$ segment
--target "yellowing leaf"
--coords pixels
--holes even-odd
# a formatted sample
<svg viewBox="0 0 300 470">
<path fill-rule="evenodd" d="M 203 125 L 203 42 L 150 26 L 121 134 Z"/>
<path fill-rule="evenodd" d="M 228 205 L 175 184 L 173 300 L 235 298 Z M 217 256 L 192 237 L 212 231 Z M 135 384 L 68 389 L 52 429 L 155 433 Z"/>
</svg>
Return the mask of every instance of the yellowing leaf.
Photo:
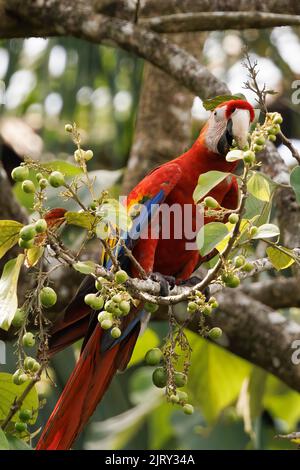
<svg viewBox="0 0 300 470">
<path fill-rule="evenodd" d="M 264 201 L 268 202 L 270 200 L 271 192 L 269 183 L 263 175 L 259 173 L 254 173 L 249 180 L 247 184 L 247 188 L 249 192 L 250 193 L 258 199 Z"/>
<path fill-rule="evenodd" d="M 28 381 L 21 385 L 15 385 L 12 380 L 12 375 L 7 373 L 0 373 L 0 421 L 5 419 L 10 409 L 14 402 L 14 400 L 19 398 L 24 391 L 28 384 Z M 35 387 L 34 386 L 25 398 L 22 405 L 21 409 L 28 409 L 33 412 L 32 419 L 28 420 L 30 424 L 34 424 L 36 420 L 37 416 L 37 412 L 39 404 L 38 397 Z M 12 417 L 12 421 L 14 422 L 19 420 L 17 413 Z"/>
<path fill-rule="evenodd" d="M 70 211 L 65 213 L 65 218 L 68 224 L 77 226 L 90 230 L 95 226 L 96 221 L 96 217 L 91 214 L 88 212 L 70 212 Z"/>
<path fill-rule="evenodd" d="M 276 270 L 280 270 L 285 269 L 292 265 L 295 261 L 295 260 L 292 255 L 287 254 L 290 250 L 283 248 L 285 252 L 283 252 L 277 248 L 275 247 L 268 247 L 266 250 L 269 259 L 272 264 L 276 269 Z"/>
<path fill-rule="evenodd" d="M 34 246 L 26 251 L 26 256 L 25 263 L 26 267 L 31 267 L 35 266 L 43 254 L 44 252 L 44 247 L 40 246 Z"/>
<path fill-rule="evenodd" d="M 203 174 L 199 176 L 198 183 L 193 194 L 193 198 L 196 203 L 200 201 L 204 197 L 216 186 L 231 174 L 218 171 L 210 171 Z"/>
<path fill-rule="evenodd" d="M 23 225 L 19 222 L 12 220 L 0 220 L 0 258 L 2 258 L 8 250 L 14 246 L 17 242 L 19 237 L 19 233 Z"/>
<path fill-rule="evenodd" d="M 199 406 L 207 421 L 211 422 L 215 421 L 223 409 L 236 400 L 239 394 L 243 381 L 249 374 L 250 366 L 247 362 L 228 352 L 216 345 L 201 338 L 195 334 L 188 332 L 188 337 L 193 350 L 191 361 L 191 365 L 187 387 L 189 395 L 193 403 Z"/>
<path fill-rule="evenodd" d="M 84 274 L 88 274 L 95 273 L 96 265 L 93 261 L 80 261 L 74 264 L 73 263 L 73 268 L 77 271 Z"/>
<path fill-rule="evenodd" d="M 20 270 L 24 260 L 24 255 L 20 254 L 17 258 L 12 259 L 5 264 L 2 275 L 0 281 L 0 327 L 6 331 L 9 329 L 12 320 L 16 311 L 18 305 L 17 292 L 17 286 Z"/>
</svg>

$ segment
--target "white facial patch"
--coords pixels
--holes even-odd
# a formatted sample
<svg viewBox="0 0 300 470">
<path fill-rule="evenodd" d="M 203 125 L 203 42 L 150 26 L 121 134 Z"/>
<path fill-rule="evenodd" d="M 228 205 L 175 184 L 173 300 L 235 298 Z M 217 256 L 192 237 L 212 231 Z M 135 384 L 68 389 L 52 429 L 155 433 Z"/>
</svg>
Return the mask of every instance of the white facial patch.
<svg viewBox="0 0 300 470">
<path fill-rule="evenodd" d="M 250 123 L 250 114 L 248 110 L 244 109 L 237 109 L 231 114 L 232 124 L 232 133 L 235 140 L 239 148 L 242 149 L 246 146 L 247 142 Z"/>
</svg>

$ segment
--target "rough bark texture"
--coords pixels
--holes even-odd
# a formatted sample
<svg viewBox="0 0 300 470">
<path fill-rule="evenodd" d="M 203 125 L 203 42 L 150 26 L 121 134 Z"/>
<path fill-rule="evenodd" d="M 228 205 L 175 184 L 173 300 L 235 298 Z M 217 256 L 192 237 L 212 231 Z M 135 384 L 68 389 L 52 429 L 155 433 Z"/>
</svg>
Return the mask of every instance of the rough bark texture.
<svg viewBox="0 0 300 470">
<path fill-rule="evenodd" d="M 172 78 L 157 68 L 145 63 L 144 76 L 135 131 L 135 136 L 123 185 L 123 193 L 127 194 L 151 169 L 173 158 L 181 153 L 189 146 L 191 137 L 191 108 L 194 96 Z M 197 57 L 202 49 L 203 43 L 203 35 L 188 34 L 174 38 L 176 42 Z"/>
</svg>

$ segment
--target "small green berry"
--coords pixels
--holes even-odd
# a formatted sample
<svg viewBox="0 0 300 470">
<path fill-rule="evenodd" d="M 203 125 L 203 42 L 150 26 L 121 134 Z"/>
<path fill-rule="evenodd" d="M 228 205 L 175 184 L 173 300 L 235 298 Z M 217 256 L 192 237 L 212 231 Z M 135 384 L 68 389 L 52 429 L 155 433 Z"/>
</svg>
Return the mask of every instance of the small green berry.
<svg viewBox="0 0 300 470">
<path fill-rule="evenodd" d="M 159 306 L 159 305 L 148 302 L 145 302 L 144 307 L 145 310 L 150 313 L 154 313 L 158 310 Z"/>
<path fill-rule="evenodd" d="M 244 256 L 240 255 L 238 256 L 236 256 L 233 261 L 234 261 L 234 265 L 237 269 L 238 268 L 242 267 L 245 263 L 245 261 L 246 261 Z"/>
<path fill-rule="evenodd" d="M 222 280 L 226 287 L 235 288 L 239 286 L 240 282 L 240 280 L 238 276 L 232 273 L 224 273 L 222 276 Z"/>
<path fill-rule="evenodd" d="M 193 313 L 197 311 L 198 310 L 198 306 L 196 302 L 192 301 L 190 301 L 189 303 L 188 301 L 188 305 L 187 308 L 189 313 Z"/>
<path fill-rule="evenodd" d="M 39 363 L 36 361 L 35 361 L 33 365 L 32 370 L 33 372 L 37 372 L 40 368 L 41 367 Z"/>
<path fill-rule="evenodd" d="M 57 188 L 64 185 L 65 184 L 65 180 L 63 175 L 61 172 L 57 171 L 53 171 L 50 175 L 49 178 L 49 182 L 52 187 Z"/>
<path fill-rule="evenodd" d="M 213 308 L 211 305 L 207 304 L 203 307 L 202 312 L 203 314 L 207 316 L 211 315 L 212 311 L 212 307 Z"/>
<path fill-rule="evenodd" d="M 15 427 L 15 431 L 19 432 L 17 433 L 22 433 L 26 431 L 27 429 L 27 424 L 23 422 L 16 422 L 14 426 Z"/>
<path fill-rule="evenodd" d="M 120 329 L 121 328 L 115 327 L 114 328 L 113 327 L 111 331 L 111 335 L 114 339 L 118 339 L 121 335 L 122 333 Z"/>
<path fill-rule="evenodd" d="M 183 406 L 183 410 L 186 415 L 192 415 L 194 412 L 194 407 L 190 404 L 186 404 Z"/>
<path fill-rule="evenodd" d="M 170 402 L 175 404 L 179 403 L 179 398 L 178 394 L 174 395 L 176 394 L 172 394 L 169 398 Z"/>
<path fill-rule="evenodd" d="M 37 233 L 42 233 L 46 232 L 47 228 L 47 223 L 45 219 L 39 219 L 35 224 L 35 229 Z"/>
<path fill-rule="evenodd" d="M 55 305 L 57 301 L 57 295 L 55 291 L 50 287 L 45 287 L 41 289 L 40 294 L 40 299 L 41 303 L 44 308 L 49 308 Z"/>
<path fill-rule="evenodd" d="M 206 197 L 205 196 L 204 202 L 205 206 L 211 208 L 218 208 L 219 206 L 219 204 L 217 200 L 210 196 Z"/>
<path fill-rule="evenodd" d="M 24 180 L 22 184 L 22 189 L 25 193 L 29 194 L 33 194 L 35 191 L 35 187 L 34 183 L 30 180 Z"/>
<path fill-rule="evenodd" d="M 115 281 L 119 284 L 123 284 L 127 281 L 128 277 L 128 276 L 127 272 L 123 270 L 120 270 L 115 273 Z"/>
<path fill-rule="evenodd" d="M 263 146 L 255 144 L 254 143 L 253 149 L 255 153 L 258 153 L 262 151 L 263 150 Z"/>
<path fill-rule="evenodd" d="M 32 248 L 34 245 L 34 239 L 30 240 L 23 240 L 21 237 L 18 241 L 18 243 L 21 248 L 28 249 Z"/>
<path fill-rule="evenodd" d="M 20 231 L 20 236 L 22 239 L 27 241 L 33 239 L 36 235 L 36 230 L 35 225 L 31 224 L 29 225 L 25 225 Z"/>
<path fill-rule="evenodd" d="M 95 211 L 97 208 L 98 207 L 98 203 L 95 201 L 94 201 L 89 205 L 91 206 L 89 206 L 92 211 Z"/>
<path fill-rule="evenodd" d="M 167 382 L 167 374 L 166 370 L 162 367 L 160 367 L 155 369 L 152 375 L 152 380 L 154 385 L 159 388 L 163 388 L 166 386 Z"/>
<path fill-rule="evenodd" d="M 23 309 L 19 308 L 18 308 L 15 313 L 14 317 L 12 321 L 12 325 L 16 328 L 20 328 L 24 323 L 25 319 L 25 313 Z"/>
<path fill-rule="evenodd" d="M 47 187 L 48 183 L 47 179 L 43 178 L 39 181 L 39 185 L 41 189 L 45 189 Z"/>
<path fill-rule="evenodd" d="M 188 398 L 188 397 L 187 393 L 179 390 L 178 392 L 177 390 L 177 396 L 179 397 L 179 401 L 182 403 L 183 403 L 187 402 Z"/>
<path fill-rule="evenodd" d="M 185 386 L 187 382 L 187 378 L 186 374 L 185 374 L 181 372 L 175 371 L 174 374 L 174 382 L 176 386 L 180 388 Z"/>
<path fill-rule="evenodd" d="M 249 233 L 250 237 L 254 237 L 258 232 L 258 228 L 256 226 L 252 226 L 249 231 Z"/>
<path fill-rule="evenodd" d="M 249 151 L 244 152 L 244 156 L 243 159 L 245 163 L 250 164 L 254 164 L 255 160 L 256 160 L 255 155 L 256 154 L 252 151 L 248 150 Z"/>
<path fill-rule="evenodd" d="M 84 152 L 85 154 L 84 150 L 80 149 L 77 149 L 74 153 L 74 158 L 77 163 L 78 163 L 82 160 L 84 159 Z"/>
<path fill-rule="evenodd" d="M 242 268 L 241 267 L 242 271 L 246 272 L 250 272 L 254 269 L 254 265 L 252 263 L 248 262 L 247 263 L 246 262 Z"/>
<path fill-rule="evenodd" d="M 102 321 L 101 324 L 101 328 L 105 330 L 107 330 L 111 328 L 113 324 L 111 320 L 107 319 L 106 319 Z"/>
<path fill-rule="evenodd" d="M 217 327 L 213 327 L 208 333 L 209 338 L 214 340 L 218 339 L 222 336 L 222 332 L 221 328 Z"/>
<path fill-rule="evenodd" d="M 279 125 L 283 123 L 283 119 L 281 115 L 282 114 L 276 113 L 274 114 L 276 114 L 273 118 L 273 120 L 274 124 L 278 124 Z"/>
<path fill-rule="evenodd" d="M 255 138 L 255 144 L 260 145 L 264 145 L 265 143 L 266 142 L 264 137 L 263 136 L 259 136 Z"/>
<path fill-rule="evenodd" d="M 21 369 L 17 369 L 12 376 L 12 380 L 15 385 L 20 385 L 21 383 L 19 379 L 20 375 L 22 374 L 22 370 Z"/>
<path fill-rule="evenodd" d="M 268 140 L 272 142 L 276 142 L 277 138 L 276 135 L 269 134 L 271 135 L 268 136 Z"/>
<path fill-rule="evenodd" d="M 146 364 L 151 366 L 155 366 L 159 364 L 163 358 L 163 354 L 161 350 L 158 348 L 153 348 L 146 352 L 145 359 Z"/>
<path fill-rule="evenodd" d="M 104 300 L 102 296 L 98 296 L 95 294 L 94 294 L 90 293 L 92 294 L 87 294 L 84 299 L 84 302 L 93 309 L 95 310 L 99 310 L 103 307 L 104 303 Z"/>
<path fill-rule="evenodd" d="M 42 179 L 43 179 L 43 174 L 41 173 L 37 173 L 36 176 L 36 178 L 38 182 Z"/>
<path fill-rule="evenodd" d="M 65 127 L 65 131 L 69 133 L 72 133 L 73 129 L 73 126 L 70 124 L 66 124 Z"/>
<path fill-rule="evenodd" d="M 28 409 L 22 409 L 24 410 L 20 410 L 19 414 L 19 418 L 22 422 L 26 422 L 30 420 L 32 417 L 32 412 Z"/>
<path fill-rule="evenodd" d="M 234 213 L 233 213 L 229 215 L 228 221 L 232 224 L 237 224 L 238 220 L 239 222 L 239 218 L 238 214 Z"/>
<path fill-rule="evenodd" d="M 24 361 L 24 366 L 25 370 L 32 370 L 36 362 L 36 361 L 33 357 L 27 356 Z"/>
<path fill-rule="evenodd" d="M 99 323 L 100 323 L 105 320 L 111 320 L 112 322 L 112 314 L 109 312 L 105 310 L 103 310 L 103 311 L 99 313 L 97 318 L 98 318 Z"/>
<path fill-rule="evenodd" d="M 93 157 L 93 151 L 91 150 L 87 150 L 86 152 L 85 150 L 84 159 L 87 161 L 91 160 Z"/>
<path fill-rule="evenodd" d="M 30 332 L 26 332 L 28 333 L 25 333 L 22 339 L 22 342 L 25 347 L 33 347 L 35 344 L 35 339 L 34 335 Z"/>
<path fill-rule="evenodd" d="M 122 301 L 122 297 L 123 298 L 121 294 L 115 294 L 114 296 L 113 294 L 112 301 L 118 304 Z"/>
<path fill-rule="evenodd" d="M 11 176 L 14 181 L 18 182 L 22 182 L 28 178 L 29 176 L 29 171 L 28 167 L 24 166 L 21 166 L 14 168 L 11 173 Z"/>
<path fill-rule="evenodd" d="M 129 301 L 123 300 L 122 300 L 119 305 L 119 308 L 124 316 L 128 314 L 130 312 L 131 306 Z"/>
</svg>

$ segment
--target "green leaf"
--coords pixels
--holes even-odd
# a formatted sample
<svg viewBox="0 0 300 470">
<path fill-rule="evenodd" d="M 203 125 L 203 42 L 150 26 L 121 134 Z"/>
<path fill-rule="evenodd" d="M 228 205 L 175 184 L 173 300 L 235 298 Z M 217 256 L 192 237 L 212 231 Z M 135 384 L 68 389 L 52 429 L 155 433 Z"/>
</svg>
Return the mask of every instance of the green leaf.
<svg viewBox="0 0 300 470">
<path fill-rule="evenodd" d="M 234 100 L 238 100 L 245 99 L 244 95 L 240 94 L 235 94 L 237 95 L 219 95 L 215 97 L 203 101 L 203 107 L 208 111 L 214 110 L 216 107 L 223 103 L 227 101 Z"/>
<path fill-rule="evenodd" d="M 0 327 L 6 331 L 9 329 L 10 325 L 15 313 L 18 306 L 17 291 L 17 287 L 18 279 L 21 267 L 24 261 L 24 255 L 20 254 L 17 258 L 12 259 L 5 264 L 2 275 L 0 281 Z"/>
<path fill-rule="evenodd" d="M 247 362 L 228 352 L 216 345 L 201 338 L 196 334 L 188 332 L 187 334 L 193 350 L 191 361 L 191 367 L 187 386 L 189 394 L 194 404 L 199 406 L 207 421 L 211 422 L 215 421 L 223 409 L 235 401 L 239 395 L 240 389 L 244 380 L 249 374 L 250 366 Z"/>
<path fill-rule="evenodd" d="M 92 230 L 95 226 L 97 220 L 95 216 L 88 212 L 65 212 L 65 217 L 67 224 L 72 225 L 78 226 L 84 228 L 88 230 Z"/>
<path fill-rule="evenodd" d="M 299 393 L 291 389 L 272 375 L 268 375 L 268 378 L 266 386 L 266 392 L 264 396 L 264 406 L 274 419 L 280 420 L 285 425 L 284 432 L 294 431 L 300 418 L 300 397 Z"/>
<path fill-rule="evenodd" d="M 12 450 L 33 450 L 27 443 L 13 435 L 7 434 L 7 438 L 9 445 L 9 449 Z"/>
<path fill-rule="evenodd" d="M 199 176 L 198 183 L 194 191 L 193 196 L 195 203 L 199 202 L 204 197 L 218 184 L 223 181 L 226 177 L 230 175 L 230 173 L 228 173 L 217 171 L 209 171 Z"/>
<path fill-rule="evenodd" d="M 77 271 L 84 274 L 88 274 L 95 273 L 96 265 L 93 261 L 81 261 L 74 264 L 73 263 L 73 268 Z"/>
<path fill-rule="evenodd" d="M 9 450 L 9 444 L 5 434 L 1 428 L 0 429 L 0 450 Z"/>
<path fill-rule="evenodd" d="M 259 200 L 268 202 L 270 200 L 271 192 L 269 183 L 264 176 L 260 173 L 255 172 L 250 178 L 247 184 L 247 188 L 249 192 L 250 193 L 255 196 Z"/>
<path fill-rule="evenodd" d="M 270 238 L 280 235 L 280 230 L 276 225 L 272 224 L 264 224 L 260 226 L 259 225 L 257 233 L 251 238 L 255 239 Z"/>
<path fill-rule="evenodd" d="M 295 193 L 298 204 L 300 204 L 300 166 L 296 166 L 292 171 L 290 177 L 290 184 L 292 187 Z"/>
<path fill-rule="evenodd" d="M 201 255 L 204 256 L 211 252 L 226 236 L 228 236 L 229 231 L 226 225 L 220 222 L 212 222 L 202 226 L 197 235 L 197 246 Z"/>
<path fill-rule="evenodd" d="M 159 339 L 157 335 L 151 328 L 147 328 L 143 334 L 139 336 L 139 337 L 130 360 L 128 367 L 135 365 L 144 360 L 145 354 L 149 349 L 157 347 L 159 344 Z"/>
<path fill-rule="evenodd" d="M 246 200 L 245 211 L 243 215 L 245 219 L 252 219 L 259 214 L 259 219 L 256 219 L 255 225 L 258 226 L 269 222 L 270 213 L 271 209 L 271 202 L 261 201 L 251 194 L 249 194 Z"/>
<path fill-rule="evenodd" d="M 42 168 L 53 171 L 59 171 L 65 175 L 67 177 L 73 177 L 79 175 L 83 173 L 81 168 L 75 165 L 63 160 L 56 160 L 41 164 Z"/>
<path fill-rule="evenodd" d="M 12 380 L 12 375 L 7 373 L 0 373 L 0 421 L 3 421 L 6 417 L 9 411 L 15 400 L 19 398 L 22 394 L 27 386 L 29 382 L 28 381 L 21 385 L 15 385 Z M 34 386 L 25 398 L 21 407 L 21 409 L 30 409 L 33 413 L 32 417 L 29 421 L 30 424 L 34 424 L 36 422 L 39 404 L 38 395 L 35 387 Z M 18 412 L 12 417 L 12 421 L 14 422 L 18 421 Z"/>
<path fill-rule="evenodd" d="M 268 247 L 266 250 L 267 255 L 270 261 L 275 268 L 276 270 L 280 270 L 285 269 L 292 265 L 295 261 L 291 250 L 289 250 L 280 246 L 278 247 L 284 249 L 284 253 L 279 249 L 275 247 Z M 288 255 L 290 251 L 291 255 Z"/>
<path fill-rule="evenodd" d="M 14 220 L 0 220 L 0 259 L 4 256 L 6 252 L 16 244 L 19 238 L 19 232 L 24 225 Z"/>
</svg>

